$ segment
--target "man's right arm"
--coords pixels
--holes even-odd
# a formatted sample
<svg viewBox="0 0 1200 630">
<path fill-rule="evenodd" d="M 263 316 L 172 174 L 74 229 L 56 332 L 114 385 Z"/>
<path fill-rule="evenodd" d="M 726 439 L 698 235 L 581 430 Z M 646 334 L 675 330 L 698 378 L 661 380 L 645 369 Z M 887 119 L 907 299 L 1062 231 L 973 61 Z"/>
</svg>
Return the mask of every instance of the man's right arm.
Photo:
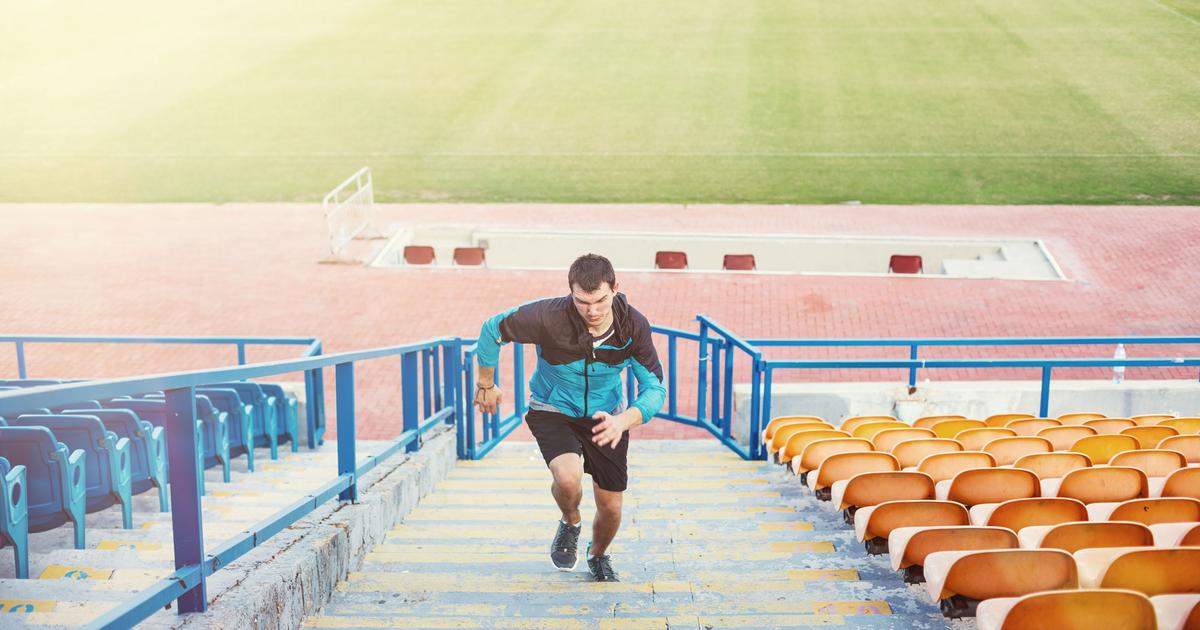
<svg viewBox="0 0 1200 630">
<path fill-rule="evenodd" d="M 540 322 L 540 310 L 536 301 L 509 309 L 488 319 L 483 323 L 476 346 L 476 354 L 478 366 L 476 382 L 475 402 L 482 412 L 495 413 L 502 399 L 502 391 L 495 384 L 495 370 L 499 362 L 499 350 L 502 345 L 510 342 L 535 343 L 539 342 Z"/>
</svg>

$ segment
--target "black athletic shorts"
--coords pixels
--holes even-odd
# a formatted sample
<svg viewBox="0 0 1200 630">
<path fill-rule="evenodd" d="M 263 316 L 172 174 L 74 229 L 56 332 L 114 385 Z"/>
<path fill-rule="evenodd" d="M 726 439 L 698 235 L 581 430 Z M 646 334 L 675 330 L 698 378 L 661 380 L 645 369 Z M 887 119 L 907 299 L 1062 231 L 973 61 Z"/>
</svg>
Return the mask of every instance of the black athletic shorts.
<svg viewBox="0 0 1200 630">
<path fill-rule="evenodd" d="M 629 435 L 626 431 L 614 449 L 610 446 L 601 447 L 592 442 L 592 429 L 599 421 L 592 418 L 578 418 L 554 412 L 530 409 L 525 419 L 538 444 L 547 465 L 556 457 L 565 453 L 573 453 L 584 457 L 584 472 L 591 475 L 595 483 L 604 490 L 622 492 L 627 488 L 627 456 Z"/>
</svg>

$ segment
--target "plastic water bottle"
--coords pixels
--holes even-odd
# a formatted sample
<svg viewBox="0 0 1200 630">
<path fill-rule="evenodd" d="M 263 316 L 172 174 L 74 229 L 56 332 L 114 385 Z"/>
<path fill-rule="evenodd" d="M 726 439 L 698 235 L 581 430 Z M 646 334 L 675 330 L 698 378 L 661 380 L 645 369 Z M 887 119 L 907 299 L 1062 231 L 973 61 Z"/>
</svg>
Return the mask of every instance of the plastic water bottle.
<svg viewBox="0 0 1200 630">
<path fill-rule="evenodd" d="M 1120 384 L 1124 381 L 1125 366 L 1121 365 L 1113 367 L 1113 383 Z M 1116 360 L 1124 360 L 1127 355 L 1123 344 L 1118 343 L 1116 347 L 1113 357 Z"/>
</svg>

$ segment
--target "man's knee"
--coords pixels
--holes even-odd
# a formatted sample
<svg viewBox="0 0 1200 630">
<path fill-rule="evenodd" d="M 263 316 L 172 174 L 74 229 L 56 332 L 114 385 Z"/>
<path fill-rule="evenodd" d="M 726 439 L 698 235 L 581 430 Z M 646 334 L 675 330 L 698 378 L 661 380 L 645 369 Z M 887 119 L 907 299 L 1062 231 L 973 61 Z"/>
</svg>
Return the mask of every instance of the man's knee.
<svg viewBox="0 0 1200 630">
<path fill-rule="evenodd" d="M 622 511 L 623 499 L 623 493 L 615 491 L 607 491 L 596 486 L 594 487 L 596 508 L 598 512 L 606 516 L 613 517 L 619 517 Z"/>
<path fill-rule="evenodd" d="M 554 458 L 549 465 L 555 487 L 561 491 L 573 494 L 580 494 L 582 490 L 582 484 L 583 468 L 578 456 L 571 453 L 567 453 Z"/>
</svg>

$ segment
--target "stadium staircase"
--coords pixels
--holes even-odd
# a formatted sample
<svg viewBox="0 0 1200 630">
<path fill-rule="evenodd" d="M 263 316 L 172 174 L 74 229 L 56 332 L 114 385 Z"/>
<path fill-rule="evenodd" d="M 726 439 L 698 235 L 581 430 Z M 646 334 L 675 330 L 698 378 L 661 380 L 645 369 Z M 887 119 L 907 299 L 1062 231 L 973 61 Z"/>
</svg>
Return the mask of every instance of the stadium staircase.
<svg viewBox="0 0 1200 630">
<path fill-rule="evenodd" d="M 788 628 L 830 624 L 858 628 L 947 628 L 937 606 L 911 592 L 883 556 L 868 556 L 838 513 L 826 509 L 784 467 L 744 460 L 714 441 L 632 441 L 629 489 L 625 496 L 624 522 L 611 552 L 621 583 L 592 583 L 584 558 L 593 510 L 590 491 L 585 491 L 579 565 L 573 573 L 554 570 L 549 559 L 549 546 L 559 514 L 549 495 L 549 477 L 535 444 L 506 442 L 481 461 L 460 461 L 451 475 L 375 548 L 323 610 L 306 623 L 315 628 L 538 628 L 542 629 L 627 628 Z"/>
</svg>

